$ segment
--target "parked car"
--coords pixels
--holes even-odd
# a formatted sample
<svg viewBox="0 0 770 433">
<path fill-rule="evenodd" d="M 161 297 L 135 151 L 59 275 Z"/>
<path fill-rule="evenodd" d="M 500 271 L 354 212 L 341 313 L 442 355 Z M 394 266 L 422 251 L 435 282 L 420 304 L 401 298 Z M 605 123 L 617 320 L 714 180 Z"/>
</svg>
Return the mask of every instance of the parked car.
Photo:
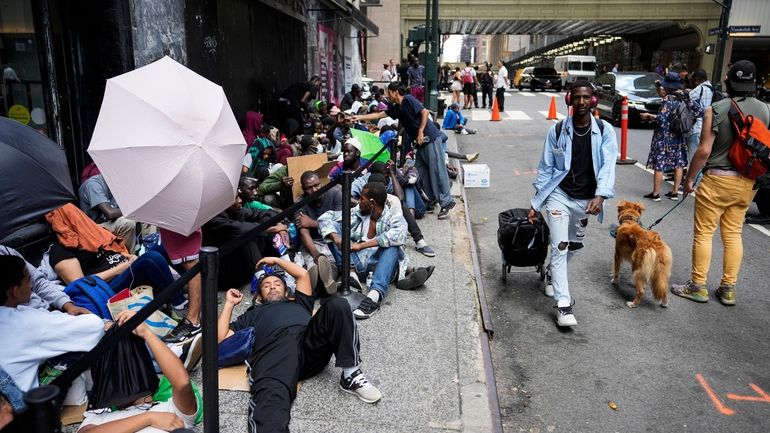
<svg viewBox="0 0 770 433">
<path fill-rule="evenodd" d="M 597 77 L 596 82 L 597 92 L 599 101 L 597 106 L 600 116 L 608 119 L 616 126 L 620 125 L 621 117 L 621 104 L 623 97 L 628 97 L 629 124 L 639 124 L 648 123 L 641 121 L 640 113 L 658 114 L 663 99 L 656 92 L 655 82 L 663 78 L 652 72 L 623 72 L 609 72 Z"/>
<path fill-rule="evenodd" d="M 552 89 L 559 93 L 562 89 L 562 81 L 561 77 L 554 68 L 548 67 L 525 67 L 518 84 L 518 90 L 522 91 L 525 87 L 532 91 L 536 91 L 538 89 L 545 90 Z"/>
</svg>

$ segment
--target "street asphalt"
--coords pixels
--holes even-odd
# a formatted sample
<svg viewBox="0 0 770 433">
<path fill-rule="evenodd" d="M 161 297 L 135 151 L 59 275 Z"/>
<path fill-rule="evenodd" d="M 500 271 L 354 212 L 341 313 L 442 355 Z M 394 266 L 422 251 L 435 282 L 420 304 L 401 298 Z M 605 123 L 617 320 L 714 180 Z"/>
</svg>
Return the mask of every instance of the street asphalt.
<svg viewBox="0 0 770 433">
<path fill-rule="evenodd" d="M 508 91 L 502 122 L 489 122 L 488 110 L 463 110 L 477 134 L 457 137 L 461 153 L 482 152 L 478 161 L 491 167 L 491 187 L 465 190 L 495 332 L 491 347 L 505 432 L 770 432 L 770 341 L 767 337 L 769 301 L 768 296 L 770 230 L 744 227 L 744 259 L 737 287 L 737 306 L 726 308 L 713 298 L 706 305 L 671 296 L 669 309 L 660 308 L 648 292 L 639 308 L 629 309 L 625 304 L 633 295 L 629 264 L 623 266 L 618 290 L 609 283 L 615 242 L 608 234 L 608 225 L 617 220 L 616 205 L 619 199 L 643 201 L 647 209 L 642 219 L 647 226 L 677 203 L 666 199 L 655 204 L 641 197 L 652 190 L 652 176 L 642 168 L 646 161 L 652 130 L 644 128 L 629 130 L 629 156 L 638 159 L 641 165 L 617 165 L 616 198 L 606 201 L 604 225 L 593 218 L 588 227 L 586 248 L 574 257 L 569 270 L 570 290 L 576 301 L 574 309 L 579 326 L 565 331 L 555 326 L 555 302 L 543 295 L 543 286 L 533 268 L 513 268 L 506 284 L 501 282 L 501 257 L 496 238 L 498 212 L 515 207 L 529 208 L 533 182 L 546 131 L 554 122 L 545 119 L 552 94 Z M 656 228 L 675 256 L 671 282 L 683 282 L 689 279 L 694 199 L 690 197 Z M 708 287 L 713 292 L 721 274 L 721 241 L 716 233 Z M 563 93 L 555 95 L 559 113 L 566 114 Z"/>
</svg>

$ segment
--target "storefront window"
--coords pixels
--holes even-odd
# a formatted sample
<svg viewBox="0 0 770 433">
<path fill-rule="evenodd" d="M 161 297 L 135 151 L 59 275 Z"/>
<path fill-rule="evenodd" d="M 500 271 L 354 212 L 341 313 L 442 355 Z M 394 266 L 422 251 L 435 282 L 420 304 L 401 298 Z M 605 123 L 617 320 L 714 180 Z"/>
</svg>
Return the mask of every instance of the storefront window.
<svg viewBox="0 0 770 433">
<path fill-rule="evenodd" d="M 2 82 L 0 88 L 0 116 L 7 117 L 34 128 L 48 136 L 48 110 L 45 104 L 41 64 L 38 52 L 38 43 L 35 33 L 31 0 L 0 0 L 0 68 L 2 72 Z"/>
</svg>

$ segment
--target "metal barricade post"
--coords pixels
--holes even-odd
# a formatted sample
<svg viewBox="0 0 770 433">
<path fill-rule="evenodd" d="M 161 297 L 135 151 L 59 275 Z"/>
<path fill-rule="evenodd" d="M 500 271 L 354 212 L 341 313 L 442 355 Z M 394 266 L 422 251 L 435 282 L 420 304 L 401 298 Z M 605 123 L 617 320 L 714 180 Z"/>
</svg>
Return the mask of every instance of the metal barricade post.
<svg viewBox="0 0 770 433">
<path fill-rule="evenodd" d="M 27 421 L 30 433 L 61 433 L 60 408 L 56 401 L 60 394 L 60 388 L 54 385 L 48 385 L 30 389 L 24 396 L 24 400 L 28 407 Z"/>
<path fill-rule="evenodd" d="M 361 293 L 350 291 L 350 231 L 351 221 L 350 217 L 351 203 L 351 192 L 352 172 L 345 170 L 342 174 L 342 232 L 341 236 L 342 240 L 342 249 L 341 253 L 342 257 L 341 276 L 341 285 L 337 292 L 337 296 L 341 297 L 349 303 L 351 310 L 355 309 L 360 303 L 364 297 Z"/>
<path fill-rule="evenodd" d="M 203 358 L 202 369 L 203 403 L 204 412 L 203 427 L 204 432 L 219 432 L 218 371 L 217 310 L 219 251 L 217 247 L 202 247 L 200 251 L 202 290 L 202 312 L 201 325 L 203 329 Z"/>
</svg>

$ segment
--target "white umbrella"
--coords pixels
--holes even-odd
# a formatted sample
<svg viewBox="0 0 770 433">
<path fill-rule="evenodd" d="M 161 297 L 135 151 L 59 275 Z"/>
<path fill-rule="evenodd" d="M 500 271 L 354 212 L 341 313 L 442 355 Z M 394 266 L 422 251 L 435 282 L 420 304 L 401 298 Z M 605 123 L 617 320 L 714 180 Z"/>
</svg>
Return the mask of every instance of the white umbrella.
<svg viewBox="0 0 770 433">
<path fill-rule="evenodd" d="M 155 225 L 188 236 L 214 216 L 230 206 L 234 200 L 246 145 L 244 138 L 221 87 L 209 81 L 168 57 L 164 57 L 154 63 L 108 80 L 101 109 L 88 151 L 103 175 L 124 215 L 128 218 Z"/>
</svg>

